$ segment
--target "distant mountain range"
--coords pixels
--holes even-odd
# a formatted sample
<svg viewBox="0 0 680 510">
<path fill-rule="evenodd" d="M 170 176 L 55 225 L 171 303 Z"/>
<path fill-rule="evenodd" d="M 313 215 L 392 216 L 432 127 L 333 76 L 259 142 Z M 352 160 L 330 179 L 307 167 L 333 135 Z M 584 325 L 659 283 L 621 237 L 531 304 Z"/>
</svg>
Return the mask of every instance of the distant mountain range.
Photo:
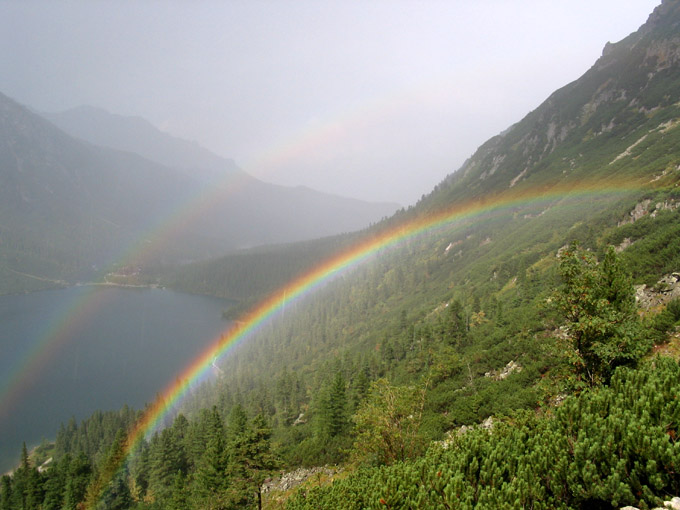
<svg viewBox="0 0 680 510">
<path fill-rule="evenodd" d="M 236 174 L 244 174 L 231 159 L 221 158 L 198 144 L 168 134 L 160 130 L 143 118 L 117 115 L 100 108 L 89 106 L 81 106 L 58 113 L 39 113 L 69 135 L 97 145 L 135 153 L 149 160 L 178 169 L 198 179 L 214 181 Z"/>
<path fill-rule="evenodd" d="M 315 238 L 360 229 L 396 211 L 398 204 L 367 202 L 320 193 L 304 187 L 288 188 L 259 181 L 237 168 L 233 161 L 218 157 L 197 145 L 165 134 L 140 118 L 120 117 L 88 106 L 49 116 L 49 121 L 0 93 L 0 293 L 30 290 L 52 285 L 54 281 L 88 278 L 117 264 L 149 266 L 161 262 L 177 262 L 215 257 L 237 248 Z"/>
</svg>

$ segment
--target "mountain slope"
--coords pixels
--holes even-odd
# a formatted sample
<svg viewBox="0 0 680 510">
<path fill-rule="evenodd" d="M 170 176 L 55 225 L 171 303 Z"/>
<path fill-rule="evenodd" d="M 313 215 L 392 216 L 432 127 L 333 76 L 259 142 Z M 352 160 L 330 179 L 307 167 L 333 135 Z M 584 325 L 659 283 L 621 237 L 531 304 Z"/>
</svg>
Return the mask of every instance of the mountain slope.
<svg viewBox="0 0 680 510">
<path fill-rule="evenodd" d="M 359 233 L 232 255 L 217 261 L 185 267 L 178 279 L 210 292 L 248 291 L 242 280 L 273 265 L 291 279 L 310 271 L 303 265 L 321 263 L 325 276 L 304 284 L 315 293 L 296 295 L 270 321 L 241 317 L 256 333 L 235 340 L 227 332 L 219 344 L 230 347 L 226 358 L 210 360 L 221 375 L 200 387 L 191 387 L 180 416 L 148 441 L 141 439 L 125 469 L 117 469 L 122 441 L 114 441 L 107 461 L 96 461 L 115 474 L 95 479 L 87 493 L 129 496 L 139 508 L 206 506 L 206 501 L 230 500 L 245 486 L 241 503 L 259 500 L 263 480 L 280 468 L 261 454 L 270 451 L 269 432 L 262 414 L 274 427 L 273 442 L 288 466 L 343 462 L 349 453 L 362 467 L 347 464 L 332 484 L 320 470 L 287 504 L 288 508 L 508 507 L 615 508 L 632 504 L 648 509 L 678 491 L 678 362 L 657 358 L 642 368 L 617 367 L 608 385 L 565 397 L 565 392 L 583 388 L 583 380 L 574 377 L 574 354 L 579 355 L 566 313 L 552 304 L 567 293 L 579 312 L 588 303 L 613 315 L 589 317 L 604 331 L 621 320 L 625 343 L 677 352 L 680 300 L 637 311 L 623 266 L 626 262 L 636 283 L 660 282 L 652 291 L 661 294 L 680 290 L 677 277 L 659 279 L 664 273 L 680 269 L 680 112 L 678 105 L 676 42 L 680 2 L 666 0 L 637 33 L 611 48 L 586 75 L 559 91 L 511 129 L 484 144 L 459 171 L 450 176 L 417 205 Z M 84 437 L 101 452 L 104 446 L 87 436 L 91 426 L 61 430 L 55 451 L 74 453 Z M 562 293 L 559 259 L 590 274 L 597 292 L 579 284 Z M 609 243 L 616 246 L 620 260 L 607 249 L 609 263 L 593 263 Z M 622 349 L 604 341 L 602 353 L 615 359 Z M 272 292 L 265 279 L 256 280 L 255 293 Z M 593 99 L 613 83 L 618 83 L 601 101 Z M 219 477 L 206 477 L 206 467 L 221 469 Z M 584 248 L 561 250 L 574 239 Z M 346 254 L 323 264 L 335 249 Z M 282 506 L 277 494 L 270 497 L 271 506 Z M 225 467 L 225 457 L 239 460 Z"/>
<path fill-rule="evenodd" d="M 664 2 L 638 31 L 616 44 L 607 44 L 600 59 L 583 76 L 555 92 L 544 102 L 520 121 L 482 145 L 459 170 L 448 176 L 414 207 L 399 213 L 376 227 L 373 233 L 420 217 L 424 218 L 478 200 L 490 202 L 506 193 L 545 195 L 572 187 L 577 190 L 599 182 L 600 187 L 638 189 L 648 186 L 671 186 L 678 180 L 680 159 L 676 148 L 680 142 L 680 40 L 680 3 Z M 193 271 L 190 265 L 179 273 L 182 286 L 193 291 L 228 295 L 238 284 L 226 276 L 221 280 L 210 280 L 210 288 L 198 284 L 198 278 L 189 276 Z M 199 272 L 228 274 L 219 267 L 229 268 L 229 257 L 221 261 L 203 264 Z M 290 249 L 291 257 L 297 260 L 309 259 L 315 250 L 306 245 L 297 255 Z M 550 209 L 546 204 L 536 210 L 523 212 L 528 219 Z M 262 271 L 255 257 L 250 259 L 253 274 Z M 269 289 L 286 282 L 285 270 Z M 325 250 L 320 248 L 316 260 L 320 261 Z M 512 227 L 524 228 L 525 221 Z"/>
<path fill-rule="evenodd" d="M 98 148 L 71 138 L 5 96 L 0 96 L 0 181 L 0 204 L 2 219 L 2 263 L 3 277 L 16 271 L 47 279 L 67 279 L 104 263 L 124 245 L 133 241 L 169 210 L 168 197 L 186 197 L 191 188 L 188 178 L 132 154 Z"/>
<path fill-rule="evenodd" d="M 396 239 L 415 222 L 432 223 L 432 227 L 379 252 L 379 256 L 348 271 L 316 292 L 313 298 L 295 300 L 264 332 L 239 345 L 224 361 L 222 379 L 197 395 L 195 406 L 216 403 L 229 410 L 229 402 L 247 402 L 252 413 L 265 408 L 276 425 L 291 462 L 313 462 L 313 456 L 329 454 L 320 446 L 318 429 L 333 374 L 340 373 L 346 382 L 348 398 L 361 399 L 368 380 L 386 376 L 397 383 L 410 384 L 428 380 L 423 430 L 427 438 L 438 438 L 444 431 L 548 399 L 559 386 L 559 342 L 554 333 L 559 324 L 556 312 L 546 304 L 560 282 L 556 271 L 557 251 L 575 239 L 601 256 L 605 243 L 617 244 L 637 283 L 655 283 L 665 272 L 680 269 L 677 244 L 680 171 L 680 37 L 680 2 L 664 2 L 641 29 L 608 50 L 585 75 L 560 90 L 507 131 L 483 144 L 460 170 L 447 177 L 418 204 L 361 233 L 335 240 L 339 248 L 389 236 Z M 183 268 L 175 282 L 182 288 L 231 296 L 230 290 L 244 288 L 239 279 L 242 274 L 259 274 L 265 264 L 282 269 L 272 287 L 257 286 L 257 293 L 265 294 L 308 271 L 294 262 L 322 264 L 333 239 L 248 258 L 232 256 L 218 261 Z M 285 386 L 293 375 L 299 389 L 294 403 L 271 391 L 272 379 Z M 499 381 L 484 375 L 498 373 L 512 360 L 524 367 L 522 374 Z M 451 308 L 465 324 L 465 333 L 452 339 Z M 302 412 L 310 425 L 290 426 Z M 450 214 L 450 222 L 438 222 L 436 218 Z"/>
<path fill-rule="evenodd" d="M 110 113 L 102 109 L 89 106 L 82 106 L 58 113 L 41 113 L 42 116 L 73 137 L 88 141 L 93 144 L 138 154 L 145 158 L 158 163 L 183 170 L 196 178 L 213 182 L 235 173 L 241 172 L 232 160 L 222 158 L 201 147 L 197 143 L 184 140 L 161 131 L 147 121 L 139 117 L 127 117 Z"/>
<path fill-rule="evenodd" d="M 0 95 L 0 240 L 0 293 L 32 290 L 52 285 L 56 281 L 89 278 L 101 270 L 111 270 L 115 264 L 142 266 L 217 256 L 233 249 L 263 244 L 295 241 L 358 229 L 389 214 L 396 206 L 388 204 L 375 204 L 318 193 L 304 188 L 284 188 L 260 182 L 210 154 L 197 162 L 211 160 L 228 176 L 219 180 L 197 179 L 180 169 L 153 162 L 133 153 L 98 146 L 73 138 L 4 95 Z"/>
<path fill-rule="evenodd" d="M 91 107 L 82 107 L 55 114 L 42 114 L 69 134 L 95 144 L 136 153 L 152 161 L 177 169 L 213 186 L 220 186 L 225 180 L 238 179 L 240 189 L 229 195 L 228 199 L 238 204 L 238 208 L 255 221 L 253 230 L 260 229 L 268 232 L 266 239 L 253 240 L 247 239 L 241 242 L 239 246 L 312 238 L 360 229 L 393 213 L 399 206 L 394 203 L 370 203 L 320 192 L 302 186 L 290 187 L 266 183 L 250 176 L 238 168 L 232 160 L 222 158 L 194 143 L 164 133 L 143 119 L 136 117 L 124 117 Z M 276 235 L 281 232 L 292 231 L 299 228 L 299 233 L 290 235 Z"/>
<path fill-rule="evenodd" d="M 541 105 L 503 133 L 489 140 L 456 172 L 450 175 L 429 199 L 435 201 L 454 200 L 470 194 L 480 195 L 507 189 L 531 179 L 535 182 L 555 180 L 577 181 L 586 178 L 601 177 L 607 174 L 641 174 L 643 170 L 656 172 L 652 177 L 658 177 L 667 169 L 660 160 L 655 168 L 641 168 L 635 157 L 662 139 L 676 125 L 670 121 L 677 116 L 677 103 L 680 98 L 680 34 L 679 16 L 680 6 L 677 2 L 666 1 L 656 9 L 640 29 L 615 45 L 607 42 L 602 56 L 582 77 L 555 92 Z"/>
</svg>

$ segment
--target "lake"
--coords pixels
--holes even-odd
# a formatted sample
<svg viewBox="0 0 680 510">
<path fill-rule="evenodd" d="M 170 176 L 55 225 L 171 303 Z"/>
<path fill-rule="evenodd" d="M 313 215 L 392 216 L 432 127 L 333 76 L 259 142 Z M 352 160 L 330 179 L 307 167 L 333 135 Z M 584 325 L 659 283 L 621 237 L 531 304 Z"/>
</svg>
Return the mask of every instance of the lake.
<svg viewBox="0 0 680 510">
<path fill-rule="evenodd" d="M 11 296 L 0 296 L 0 474 L 18 463 L 23 440 L 29 448 L 40 443 L 43 438 L 54 439 L 60 423 L 74 417 L 79 421 L 97 410 L 117 410 L 125 404 L 140 410 L 169 384 L 193 358 L 197 356 L 229 326 L 229 322 L 222 319 L 222 312 L 230 306 L 228 301 L 166 290 L 84 286 Z"/>
</svg>

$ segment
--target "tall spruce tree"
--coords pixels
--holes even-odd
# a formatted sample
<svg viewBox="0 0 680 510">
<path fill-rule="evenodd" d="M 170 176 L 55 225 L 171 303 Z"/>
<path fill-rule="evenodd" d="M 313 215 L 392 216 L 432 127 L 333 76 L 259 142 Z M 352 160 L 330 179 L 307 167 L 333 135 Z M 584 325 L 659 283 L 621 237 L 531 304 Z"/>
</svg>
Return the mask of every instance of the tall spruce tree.
<svg viewBox="0 0 680 510">
<path fill-rule="evenodd" d="M 235 507 L 240 508 L 255 504 L 260 510 L 262 506 L 261 491 L 262 482 L 275 470 L 280 467 L 281 463 L 277 456 L 271 450 L 271 430 L 264 417 L 260 413 L 248 424 L 247 428 L 232 441 L 229 471 L 232 485 L 230 489 L 231 502 Z"/>
<path fill-rule="evenodd" d="M 0 510 L 12 510 L 12 478 L 8 475 L 3 475 L 0 481 Z"/>
<path fill-rule="evenodd" d="M 22 444 L 21 463 L 15 472 L 13 477 L 12 506 L 24 510 L 29 510 L 38 509 L 42 501 L 42 485 L 40 475 L 35 467 L 31 465 L 27 448 L 25 443 Z"/>
<path fill-rule="evenodd" d="M 64 510 L 75 510 L 85 497 L 92 473 L 92 467 L 85 453 L 81 451 L 74 457 L 70 461 L 68 468 L 67 480 L 64 489 Z"/>
<path fill-rule="evenodd" d="M 128 471 L 124 461 L 126 455 L 127 435 L 124 429 L 120 428 L 116 433 L 115 438 L 101 467 L 98 475 L 87 489 L 86 500 L 86 507 L 91 508 L 111 510 L 121 510 L 129 508 L 132 503 L 132 498 L 128 484 Z"/>
<path fill-rule="evenodd" d="M 212 510 L 222 510 L 229 507 L 229 499 L 227 493 L 229 482 L 227 470 L 228 464 L 228 455 L 226 435 L 221 415 L 215 405 L 210 412 L 203 416 L 208 421 L 205 425 L 206 435 L 206 445 L 205 450 L 201 458 L 194 478 L 197 503 L 200 508 Z"/>
</svg>

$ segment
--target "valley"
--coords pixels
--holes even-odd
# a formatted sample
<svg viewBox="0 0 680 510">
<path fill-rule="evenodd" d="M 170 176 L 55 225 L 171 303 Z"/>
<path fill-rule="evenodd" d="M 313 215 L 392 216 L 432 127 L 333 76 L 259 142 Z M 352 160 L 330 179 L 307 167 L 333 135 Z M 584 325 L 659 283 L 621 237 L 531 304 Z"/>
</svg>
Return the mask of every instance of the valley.
<svg viewBox="0 0 680 510">
<path fill-rule="evenodd" d="M 71 122 L 69 136 L 5 98 L 4 109 L 45 135 L 41 146 L 71 147 L 79 157 L 135 164 L 128 179 L 165 183 L 146 198 L 126 196 L 126 208 L 113 207 L 117 177 L 101 188 L 88 172 L 26 142 L 27 150 L 5 150 L 17 171 L 4 177 L 16 190 L 2 198 L 1 265 L 5 289 L 38 290 L 20 276 L 70 281 L 83 271 L 116 285 L 150 285 L 173 289 L 70 288 L 45 292 L 73 294 L 67 317 L 88 322 L 90 307 L 103 307 L 113 315 L 89 331 L 107 360 L 121 360 L 116 367 L 89 358 L 93 382 L 84 382 L 77 352 L 66 355 L 65 365 L 49 374 L 40 388 L 71 389 L 69 377 L 88 390 L 98 383 L 115 388 L 97 395 L 31 457 L 15 433 L 29 427 L 12 422 L 1 436 L 12 437 L 15 472 L 2 478 L 0 508 L 132 508 L 136 509 L 237 508 L 652 508 L 680 493 L 678 432 L 680 428 L 678 342 L 680 303 L 676 288 L 680 256 L 680 1 L 664 0 L 639 29 L 617 43 L 608 43 L 599 59 L 579 78 L 559 89 L 512 126 L 482 144 L 459 169 L 446 176 L 415 204 L 383 215 L 385 205 L 340 201 L 302 189 L 287 190 L 292 217 L 281 204 L 265 214 L 257 197 L 270 197 L 275 187 L 257 183 L 230 163 L 180 143 L 171 146 L 187 157 L 210 162 L 197 185 L 186 165 L 172 169 L 149 153 L 133 155 L 135 137 L 169 141 L 146 123 L 86 109 L 52 117 L 55 124 Z M 153 242 L 172 209 L 162 198 L 174 192 L 185 205 L 223 170 L 250 192 L 234 199 L 238 212 L 221 208 L 226 188 L 217 187 L 215 214 L 186 215 Z M 104 199 L 65 205 L 58 200 L 64 180 Z M 264 491 L 282 473 L 304 468 L 315 474 L 299 485 Z M 331 217 L 344 218 L 349 207 L 360 225 L 317 231 Z M 1 373 L 12 372 L 28 348 L 7 335 L 13 351 Z M 76 219 L 56 228 L 46 212 L 51 202 Z M 48 421 L 34 416 L 36 396 L 17 415 L 29 423 Z M 1 304 L 42 298 L 43 292 L 0 297 Z M 141 383 L 158 368 L 160 356 L 169 356 L 163 376 Z M 141 297 L 173 301 L 167 310 L 136 300 Z M 147 344 L 147 354 L 126 356 L 113 349 L 134 350 Z M 87 142 L 72 138 L 78 126 L 93 137 Z M 137 135 L 112 137 L 116 125 Z M 104 299 L 111 293 L 128 296 L 118 302 Z M 143 228 L 126 216 L 147 218 Z M 88 114 L 100 119 L 84 130 Z M 36 470 L 50 456 L 52 468 Z M 95 148 L 110 137 L 111 149 Z M 29 302 L 20 314 L 39 309 Z M 18 178 L 31 174 L 33 187 Z M 47 166 L 23 163 L 45 159 Z M 4 122 L 5 132 L 20 121 Z"/>
</svg>

